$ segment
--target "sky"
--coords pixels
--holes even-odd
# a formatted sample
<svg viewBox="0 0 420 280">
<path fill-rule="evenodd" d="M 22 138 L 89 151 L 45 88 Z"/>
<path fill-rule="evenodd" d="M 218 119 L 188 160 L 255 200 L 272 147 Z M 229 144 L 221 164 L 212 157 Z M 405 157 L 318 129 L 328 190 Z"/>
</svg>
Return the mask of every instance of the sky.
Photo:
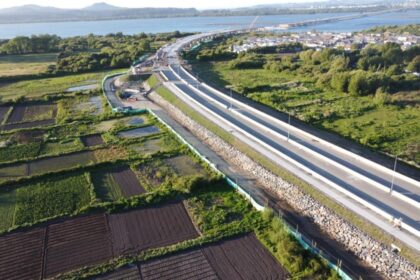
<svg viewBox="0 0 420 280">
<path fill-rule="evenodd" d="M 190 7 L 194 7 L 199 9 L 220 8 L 226 8 L 243 7 L 262 4 L 285 3 L 296 3 L 320 1 L 321 0 L 252 0 L 209 0 L 204 1 L 190 0 L 180 0 L 176 1 L 172 0 L 140 0 L 142 1 L 134 0 L 107 0 L 106 3 L 117 6 L 124 7 L 183 7 L 181 8 Z M 44 6 L 50 6 L 62 8 L 82 8 L 98 2 L 102 2 L 104 0 L 76 0 L 68 1 L 46 0 L 0 0 L 0 8 L 4 8 L 30 4 L 34 4 Z"/>
</svg>

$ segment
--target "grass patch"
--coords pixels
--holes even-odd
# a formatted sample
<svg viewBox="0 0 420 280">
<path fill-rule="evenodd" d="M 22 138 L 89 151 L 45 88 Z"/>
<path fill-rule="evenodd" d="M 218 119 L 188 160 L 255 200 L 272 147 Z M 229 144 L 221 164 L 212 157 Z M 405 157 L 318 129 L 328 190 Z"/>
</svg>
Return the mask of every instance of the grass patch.
<svg viewBox="0 0 420 280">
<path fill-rule="evenodd" d="M 32 185 L 19 188 L 16 192 L 16 202 L 15 225 L 18 225 L 26 223 L 32 223 L 41 219 L 66 214 L 70 214 L 83 207 L 89 205 L 91 199 L 88 187 L 88 182 L 84 173 L 79 175 L 68 177 L 61 177 L 48 180 Z"/>
<path fill-rule="evenodd" d="M 13 226 L 14 215 L 15 211 L 16 203 L 16 189 L 9 190 L 1 189 L 0 192 L 0 231 L 5 230 Z"/>
<path fill-rule="evenodd" d="M 0 162 L 6 162 L 24 159 L 29 158 L 33 158 L 37 156 L 40 150 L 41 143 L 37 142 L 32 143 L 19 145 L 15 145 L 2 148 L 0 148 Z"/>
<path fill-rule="evenodd" d="M 56 53 L 50 53 L 46 54 L 38 54 L 16 55 L 10 55 L 0 56 L 0 76 L 14 76 L 23 75 L 36 74 L 43 73 L 47 71 L 49 65 L 53 65 L 56 63 L 57 55 Z"/>
<path fill-rule="evenodd" d="M 49 155 L 63 153 L 75 151 L 85 148 L 79 138 L 75 138 L 75 139 L 64 140 L 59 142 L 47 142 L 42 144 L 42 147 L 40 151 L 40 155 Z"/>
<path fill-rule="evenodd" d="M 71 75 L 61 77 L 45 78 L 27 81 L 21 81 L 3 86 L 1 91 L 0 96 L 4 100 L 11 100 L 23 96 L 26 98 L 34 98 L 55 93 L 62 92 L 71 87 L 84 85 L 96 83 L 99 86 L 104 76 L 110 73 L 106 71 L 97 72 Z"/>
<path fill-rule="evenodd" d="M 111 173 L 106 171 L 102 170 L 100 171 L 91 173 L 92 181 L 94 185 L 95 189 L 97 195 L 101 201 L 115 201 L 123 198 L 122 192 L 118 184 L 115 180 Z"/>
</svg>

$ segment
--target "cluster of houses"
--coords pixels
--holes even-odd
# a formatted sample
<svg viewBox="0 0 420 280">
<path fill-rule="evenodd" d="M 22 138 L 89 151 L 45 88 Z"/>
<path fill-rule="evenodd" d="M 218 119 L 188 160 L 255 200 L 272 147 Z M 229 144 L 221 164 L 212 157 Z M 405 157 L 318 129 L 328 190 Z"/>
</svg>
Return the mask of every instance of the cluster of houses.
<svg viewBox="0 0 420 280">
<path fill-rule="evenodd" d="M 308 31 L 310 32 L 279 34 L 271 34 L 263 37 L 257 36 L 248 38 L 240 44 L 236 44 L 232 46 L 232 51 L 238 53 L 243 52 L 260 47 L 278 46 L 279 45 L 289 43 L 300 43 L 309 48 L 320 49 L 328 47 L 337 48 L 341 48 L 348 50 L 355 46 L 362 48 L 368 44 L 384 44 L 390 42 L 400 44 L 402 49 L 406 49 L 412 46 L 420 44 L 420 36 L 408 34 L 398 34 L 386 32 L 384 33 L 340 33 L 324 32 Z"/>
</svg>

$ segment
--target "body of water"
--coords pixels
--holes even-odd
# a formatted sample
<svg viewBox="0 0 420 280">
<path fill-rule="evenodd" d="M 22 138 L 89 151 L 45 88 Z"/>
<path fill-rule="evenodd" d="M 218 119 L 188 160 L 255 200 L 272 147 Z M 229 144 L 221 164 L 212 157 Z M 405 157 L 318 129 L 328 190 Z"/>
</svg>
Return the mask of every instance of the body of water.
<svg viewBox="0 0 420 280">
<path fill-rule="evenodd" d="M 255 17 L 253 16 L 243 16 L 239 17 L 195 17 L 173 18 L 140 19 L 128 20 L 92 21 L 68 22 L 40 23 L 6 24 L 0 24 L 0 38 L 5 39 L 11 38 L 22 35 L 27 36 L 35 34 L 54 34 L 64 37 L 92 34 L 99 35 L 105 35 L 109 33 L 123 32 L 125 34 L 171 32 L 177 30 L 184 32 L 201 32 L 233 28 L 248 27 Z M 362 30 L 380 25 L 398 25 L 420 23 L 420 10 L 412 10 L 405 12 L 394 12 L 346 21 L 336 22 L 314 26 L 302 27 L 289 30 L 292 31 L 303 31 L 315 29 L 322 31 L 333 31 L 342 32 Z M 350 13 L 322 13 L 318 14 L 261 16 L 257 21 L 256 26 L 272 26 L 278 24 L 285 23 L 298 22 L 306 20 L 318 19 L 351 15 Z"/>
</svg>

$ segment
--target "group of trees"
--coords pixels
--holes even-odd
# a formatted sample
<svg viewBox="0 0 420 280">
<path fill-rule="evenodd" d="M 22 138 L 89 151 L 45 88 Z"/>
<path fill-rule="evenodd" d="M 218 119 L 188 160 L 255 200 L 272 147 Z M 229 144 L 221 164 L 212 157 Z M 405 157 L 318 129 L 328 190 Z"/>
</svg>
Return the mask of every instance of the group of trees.
<svg viewBox="0 0 420 280">
<path fill-rule="evenodd" d="M 0 54 L 9 54 L 13 55 L 18 54 L 44 53 L 53 52 L 57 52 L 59 49 L 60 37 L 53 35 L 34 35 L 30 37 L 19 36 L 7 41 L 3 41 L 3 42 L 0 46 Z"/>
<path fill-rule="evenodd" d="M 420 71 L 420 46 L 415 46 L 403 51 L 399 45 L 394 43 L 389 43 L 382 45 L 369 45 L 361 50 L 357 49 L 350 51 L 339 49 L 326 48 L 320 51 L 309 49 L 294 53 L 291 51 L 298 50 L 298 45 L 287 45 L 275 48 L 271 47 L 254 50 L 238 55 L 236 59 L 230 61 L 229 66 L 233 69 L 261 68 L 275 72 L 286 71 L 300 75 L 306 76 L 315 81 L 320 88 L 328 87 L 340 92 L 348 93 L 355 96 L 361 96 L 375 94 L 378 90 L 382 94 L 393 91 L 419 89 L 420 83 L 416 77 L 408 72 Z M 260 53 L 271 54 L 268 56 L 260 55 Z M 289 51 L 285 56 L 284 50 Z"/>
<path fill-rule="evenodd" d="M 92 34 L 85 36 L 80 36 L 68 38 L 63 38 L 53 35 L 43 35 L 27 37 L 22 36 L 9 40 L 0 43 L 0 55 L 14 55 L 58 52 L 56 65 L 47 68 L 49 73 L 70 72 L 82 72 L 91 71 L 99 69 L 112 68 L 127 67 L 141 56 L 155 50 L 159 45 L 172 39 L 187 35 L 176 31 L 170 33 L 148 34 L 143 33 L 135 35 L 125 35 L 122 33 L 114 33 L 103 36 L 96 36 Z"/>
</svg>

